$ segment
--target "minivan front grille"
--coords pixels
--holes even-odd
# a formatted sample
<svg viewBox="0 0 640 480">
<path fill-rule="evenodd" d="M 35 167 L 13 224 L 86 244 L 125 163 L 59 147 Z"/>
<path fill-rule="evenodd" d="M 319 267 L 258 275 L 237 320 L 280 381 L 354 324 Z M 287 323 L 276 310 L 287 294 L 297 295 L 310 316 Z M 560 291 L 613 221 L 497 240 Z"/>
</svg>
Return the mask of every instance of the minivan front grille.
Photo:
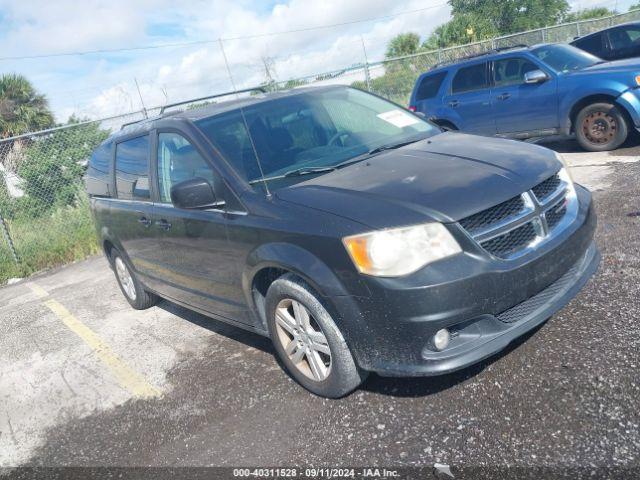
<svg viewBox="0 0 640 480">
<path fill-rule="evenodd" d="M 577 201 L 574 188 L 557 174 L 536 185 L 530 190 L 499 204 L 460 220 L 460 224 L 473 239 L 486 251 L 494 257 L 505 260 L 513 259 L 530 252 L 534 245 L 544 241 L 561 229 L 562 225 L 567 226 L 577 214 Z"/>
<path fill-rule="evenodd" d="M 517 216 L 524 210 L 525 206 L 523 198 L 519 195 L 502 203 L 461 220 L 460 223 L 469 233 L 474 234 L 478 232 L 501 222 L 507 221 Z"/>
<path fill-rule="evenodd" d="M 566 201 L 562 201 L 555 205 L 547 211 L 545 215 L 547 223 L 549 230 L 551 230 L 557 226 L 565 215 L 567 211 Z"/>
<path fill-rule="evenodd" d="M 555 174 L 539 184 L 533 187 L 532 190 L 536 197 L 538 201 L 543 202 L 547 199 L 558 190 L 562 182 L 558 174 Z"/>
<path fill-rule="evenodd" d="M 536 240 L 537 234 L 532 221 L 512 230 L 505 234 L 482 243 L 483 248 L 493 255 L 500 258 L 507 258 L 514 253 L 520 250 L 525 246 Z"/>
</svg>

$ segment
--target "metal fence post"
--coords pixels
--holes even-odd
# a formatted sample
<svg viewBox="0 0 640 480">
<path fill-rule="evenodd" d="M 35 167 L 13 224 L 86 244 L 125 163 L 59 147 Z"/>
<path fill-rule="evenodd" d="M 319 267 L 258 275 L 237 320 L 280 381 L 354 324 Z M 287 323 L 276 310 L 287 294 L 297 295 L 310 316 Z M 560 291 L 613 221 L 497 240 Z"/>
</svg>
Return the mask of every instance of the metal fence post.
<svg viewBox="0 0 640 480">
<path fill-rule="evenodd" d="M 6 223 L 0 211 L 0 230 L 2 230 L 3 237 L 4 237 L 8 245 L 12 255 L 14 262 L 19 266 L 19 258 L 16 251 L 15 246 L 11 237 Z"/>
</svg>

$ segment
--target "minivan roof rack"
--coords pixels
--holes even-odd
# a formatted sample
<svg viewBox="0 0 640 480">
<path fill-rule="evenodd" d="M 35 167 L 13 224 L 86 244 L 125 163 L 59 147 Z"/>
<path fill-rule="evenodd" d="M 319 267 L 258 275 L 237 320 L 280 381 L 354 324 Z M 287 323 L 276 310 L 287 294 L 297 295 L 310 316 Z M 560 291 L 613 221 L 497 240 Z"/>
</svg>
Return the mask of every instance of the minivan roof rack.
<svg viewBox="0 0 640 480">
<path fill-rule="evenodd" d="M 162 117 L 168 107 L 169 108 L 182 105 L 200 101 L 226 96 L 240 93 L 244 93 L 258 91 L 264 93 L 268 93 L 264 87 L 254 87 L 252 88 L 242 89 L 208 96 L 196 98 L 174 103 L 165 105 L 161 107 L 158 117 Z M 122 124 L 120 130 L 122 130 L 128 126 L 136 124 L 148 120 L 147 118 L 142 119 L 133 121 Z M 177 112 L 170 112 L 166 115 L 169 115 Z"/>
<path fill-rule="evenodd" d="M 516 44 L 508 46 L 501 47 L 497 47 L 486 51 L 457 58 L 450 61 L 445 61 L 437 64 L 432 67 L 432 70 L 444 66 L 479 57 L 502 52 L 514 49 L 525 48 L 529 47 L 529 45 L 523 44 Z"/>
<path fill-rule="evenodd" d="M 257 91 L 264 93 L 268 93 L 264 87 L 254 87 L 250 88 L 243 89 L 207 96 L 197 98 L 169 104 L 162 106 L 160 110 L 160 114 L 164 113 L 164 111 L 168 108 L 174 107 L 187 104 L 211 99 L 231 95 L 241 93 L 245 93 Z"/>
</svg>

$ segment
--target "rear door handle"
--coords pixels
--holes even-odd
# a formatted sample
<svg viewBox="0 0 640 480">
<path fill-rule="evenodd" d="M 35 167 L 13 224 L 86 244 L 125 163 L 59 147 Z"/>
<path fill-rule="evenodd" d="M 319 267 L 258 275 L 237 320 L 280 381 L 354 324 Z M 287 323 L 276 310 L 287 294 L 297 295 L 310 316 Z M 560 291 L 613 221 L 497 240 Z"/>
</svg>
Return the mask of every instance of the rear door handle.
<svg viewBox="0 0 640 480">
<path fill-rule="evenodd" d="M 453 109 L 454 108 L 458 107 L 460 103 L 458 102 L 460 101 L 455 100 L 450 102 L 449 103 L 449 107 L 450 105 Z"/>
<path fill-rule="evenodd" d="M 156 222 L 156 226 L 157 226 L 162 229 L 167 230 L 169 230 L 171 227 L 171 223 L 167 222 L 165 219 L 163 219 Z"/>
<path fill-rule="evenodd" d="M 506 100 L 510 98 L 511 96 L 511 94 L 509 93 L 504 93 L 500 95 L 497 98 L 501 100 Z"/>
<path fill-rule="evenodd" d="M 146 217 L 145 216 L 138 218 L 138 222 L 142 224 L 147 228 L 151 225 L 152 221 Z"/>
</svg>

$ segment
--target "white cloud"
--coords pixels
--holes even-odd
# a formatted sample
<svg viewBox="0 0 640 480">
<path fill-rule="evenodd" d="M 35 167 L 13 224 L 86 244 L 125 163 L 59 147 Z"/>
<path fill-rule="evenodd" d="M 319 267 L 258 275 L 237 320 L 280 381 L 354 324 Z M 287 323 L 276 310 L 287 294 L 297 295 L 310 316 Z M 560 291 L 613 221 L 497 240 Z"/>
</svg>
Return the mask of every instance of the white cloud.
<svg viewBox="0 0 640 480">
<path fill-rule="evenodd" d="M 15 71 L 26 74 L 49 98 L 59 120 L 65 120 L 71 112 L 96 117 L 107 116 L 141 108 L 134 78 L 138 80 L 145 105 L 149 106 L 230 90 L 231 86 L 219 47 L 215 39 L 257 35 L 395 14 L 434 6 L 430 9 L 385 19 L 330 28 L 223 42 L 237 87 L 259 84 L 264 78 L 263 58 L 271 58 L 277 80 L 283 80 L 345 68 L 363 61 L 361 37 L 365 43 L 370 62 L 381 59 L 389 39 L 401 32 L 414 31 L 424 38 L 438 25 L 449 18 L 449 9 L 442 0 L 278 0 L 185 0 L 178 3 L 168 0 L 86 0 L 79 2 L 72 0 L 0 0 L 0 57 L 120 48 L 153 44 L 210 40 L 214 42 L 189 46 L 106 54 L 5 62 L 0 63 L 1 71 Z M 602 0 L 583 0 L 571 2 L 573 9 L 603 5 Z M 619 0 L 619 10 L 626 10 L 632 0 Z M 343 77 L 345 84 L 355 80 L 354 76 Z"/>
</svg>

